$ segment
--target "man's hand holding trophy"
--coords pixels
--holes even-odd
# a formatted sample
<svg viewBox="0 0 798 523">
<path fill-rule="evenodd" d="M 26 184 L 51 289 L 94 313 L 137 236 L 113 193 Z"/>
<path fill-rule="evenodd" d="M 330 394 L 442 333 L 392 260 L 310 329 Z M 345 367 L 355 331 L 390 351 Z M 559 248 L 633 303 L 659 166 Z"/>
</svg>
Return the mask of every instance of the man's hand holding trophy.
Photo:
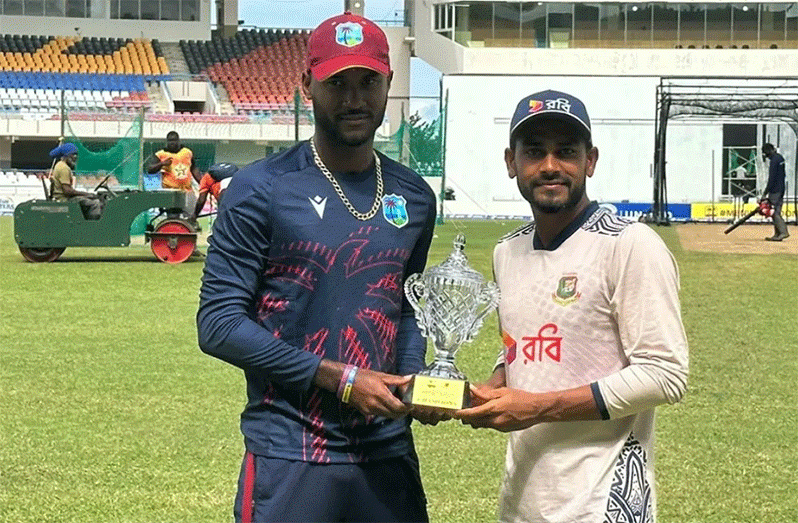
<svg viewBox="0 0 798 523">
<path fill-rule="evenodd" d="M 434 358 L 432 363 L 413 377 L 403 397 L 404 402 L 425 413 L 424 417 L 435 421 L 449 419 L 449 413 L 470 406 L 470 391 L 468 379 L 455 365 L 455 355 L 462 344 L 471 341 L 481 328 L 484 318 L 499 305 L 499 288 L 492 282 L 487 282 L 480 273 L 470 267 L 464 253 L 465 237 L 459 233 L 453 242 L 454 246 L 448 258 L 438 265 L 429 267 L 423 272 L 411 275 L 404 284 L 406 296 L 414 310 L 422 335 L 433 340 Z"/>
</svg>

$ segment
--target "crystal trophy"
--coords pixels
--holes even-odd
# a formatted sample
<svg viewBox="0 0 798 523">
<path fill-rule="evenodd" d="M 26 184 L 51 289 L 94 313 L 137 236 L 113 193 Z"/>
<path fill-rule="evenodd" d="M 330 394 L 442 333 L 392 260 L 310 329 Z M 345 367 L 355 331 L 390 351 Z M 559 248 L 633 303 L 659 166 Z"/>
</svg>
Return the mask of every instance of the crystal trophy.
<svg viewBox="0 0 798 523">
<path fill-rule="evenodd" d="M 470 267 L 464 253 L 465 237 L 459 233 L 454 240 L 453 250 L 441 264 L 429 267 L 422 273 L 415 273 L 406 280 L 404 286 L 406 296 L 414 310 L 416 319 L 422 335 L 433 340 L 434 358 L 432 363 L 413 377 L 402 401 L 409 404 L 451 410 L 464 408 L 470 405 L 470 392 L 467 378 L 455 365 L 455 355 L 462 344 L 471 341 L 481 328 L 484 318 L 498 306 L 500 293 L 495 283 L 486 281 L 480 273 Z"/>
</svg>

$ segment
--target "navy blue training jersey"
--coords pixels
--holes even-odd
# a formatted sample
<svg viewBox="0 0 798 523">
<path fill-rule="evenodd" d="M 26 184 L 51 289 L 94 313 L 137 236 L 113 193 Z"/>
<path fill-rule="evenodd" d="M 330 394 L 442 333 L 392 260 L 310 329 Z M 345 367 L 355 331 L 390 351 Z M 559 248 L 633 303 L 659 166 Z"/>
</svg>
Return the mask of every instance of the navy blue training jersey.
<svg viewBox="0 0 798 523">
<path fill-rule="evenodd" d="M 769 160 L 769 174 L 767 183 L 764 194 L 771 196 L 783 195 L 785 191 L 785 180 L 786 178 L 785 163 L 783 156 L 778 153 L 773 153 Z"/>
<path fill-rule="evenodd" d="M 423 367 L 426 344 L 417 327 L 412 309 L 403 294 L 403 282 L 410 274 L 424 270 L 435 223 L 435 197 L 427 183 L 415 173 L 381 154 L 385 196 L 375 217 L 365 222 L 357 220 L 346 208 L 333 187 L 314 164 L 309 142 L 302 142 L 287 151 L 249 165 L 237 172 L 226 192 L 209 243 L 197 317 L 199 341 L 202 350 L 245 370 L 248 401 L 240 420 L 247 450 L 257 455 L 325 463 L 346 463 L 393 457 L 413 451 L 408 419 L 366 418 L 355 409 L 340 402 L 334 393 L 318 388 L 311 382 L 322 357 L 392 374 L 411 374 Z M 375 201 L 376 183 L 373 166 L 368 172 L 336 176 L 344 192 L 357 210 L 366 213 Z"/>
</svg>

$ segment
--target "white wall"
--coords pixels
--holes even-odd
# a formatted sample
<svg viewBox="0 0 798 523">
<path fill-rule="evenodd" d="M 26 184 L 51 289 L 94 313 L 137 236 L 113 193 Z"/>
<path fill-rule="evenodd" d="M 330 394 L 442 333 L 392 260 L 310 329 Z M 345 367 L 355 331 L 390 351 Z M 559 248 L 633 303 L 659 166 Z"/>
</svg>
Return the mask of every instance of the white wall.
<svg viewBox="0 0 798 523">
<path fill-rule="evenodd" d="M 509 179 L 503 159 L 504 150 L 508 145 L 509 122 L 518 101 L 526 95 L 548 88 L 568 92 L 582 99 L 588 108 L 592 122 L 594 144 L 599 148 L 600 155 L 595 174 L 588 182 L 588 196 L 603 201 L 650 201 L 653 192 L 650 175 L 654 144 L 654 100 L 658 78 L 619 78 L 607 77 L 596 79 L 573 77 L 506 77 L 457 75 L 444 77 L 443 87 L 448 93 L 446 152 L 446 185 L 455 189 L 456 201 L 444 203 L 448 214 L 530 215 L 528 203 L 520 197 L 514 180 Z"/>
<path fill-rule="evenodd" d="M 708 76 L 775 77 L 794 75 L 798 68 L 798 49 L 586 49 L 489 48 L 465 47 L 433 31 L 432 14 L 435 4 L 450 3 L 450 0 L 426 0 L 413 2 L 412 17 L 415 55 L 445 74 L 533 74 L 597 76 L 605 75 L 654 76 Z"/>
<path fill-rule="evenodd" d="M 585 103 L 591 118 L 594 144 L 600 151 L 595 175 L 587 182 L 587 196 L 600 202 L 619 202 L 644 203 L 653 201 L 653 157 L 655 142 L 656 89 L 661 79 L 654 77 L 505 76 L 446 75 L 443 79 L 443 88 L 448 97 L 445 170 L 447 186 L 455 190 L 456 200 L 445 202 L 446 214 L 529 216 L 529 204 L 521 198 L 514 181 L 509 179 L 503 158 L 504 150 L 508 145 L 509 122 L 518 100 L 530 94 L 547 89 L 564 91 L 578 97 Z M 669 203 L 717 202 L 720 197 L 723 160 L 723 123 L 742 123 L 739 119 L 709 119 L 692 118 L 668 121 L 666 155 L 667 194 Z M 795 156 L 795 135 L 788 125 L 767 125 L 767 139 L 779 144 L 786 161 L 788 178 L 792 179 Z M 758 137 L 765 124 L 760 122 Z M 729 80 L 717 80 L 724 86 Z"/>
</svg>

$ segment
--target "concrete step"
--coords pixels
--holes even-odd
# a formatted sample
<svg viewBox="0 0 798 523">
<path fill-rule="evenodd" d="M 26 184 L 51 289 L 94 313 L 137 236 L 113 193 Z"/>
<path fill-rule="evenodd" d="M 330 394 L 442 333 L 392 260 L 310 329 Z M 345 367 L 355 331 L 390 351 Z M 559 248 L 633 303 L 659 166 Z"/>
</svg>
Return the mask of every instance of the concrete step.
<svg viewBox="0 0 798 523">
<path fill-rule="evenodd" d="M 169 67 L 171 74 L 178 75 L 189 75 L 189 69 L 182 52 L 178 43 L 165 43 L 161 42 L 161 47 L 165 60 Z"/>
</svg>

